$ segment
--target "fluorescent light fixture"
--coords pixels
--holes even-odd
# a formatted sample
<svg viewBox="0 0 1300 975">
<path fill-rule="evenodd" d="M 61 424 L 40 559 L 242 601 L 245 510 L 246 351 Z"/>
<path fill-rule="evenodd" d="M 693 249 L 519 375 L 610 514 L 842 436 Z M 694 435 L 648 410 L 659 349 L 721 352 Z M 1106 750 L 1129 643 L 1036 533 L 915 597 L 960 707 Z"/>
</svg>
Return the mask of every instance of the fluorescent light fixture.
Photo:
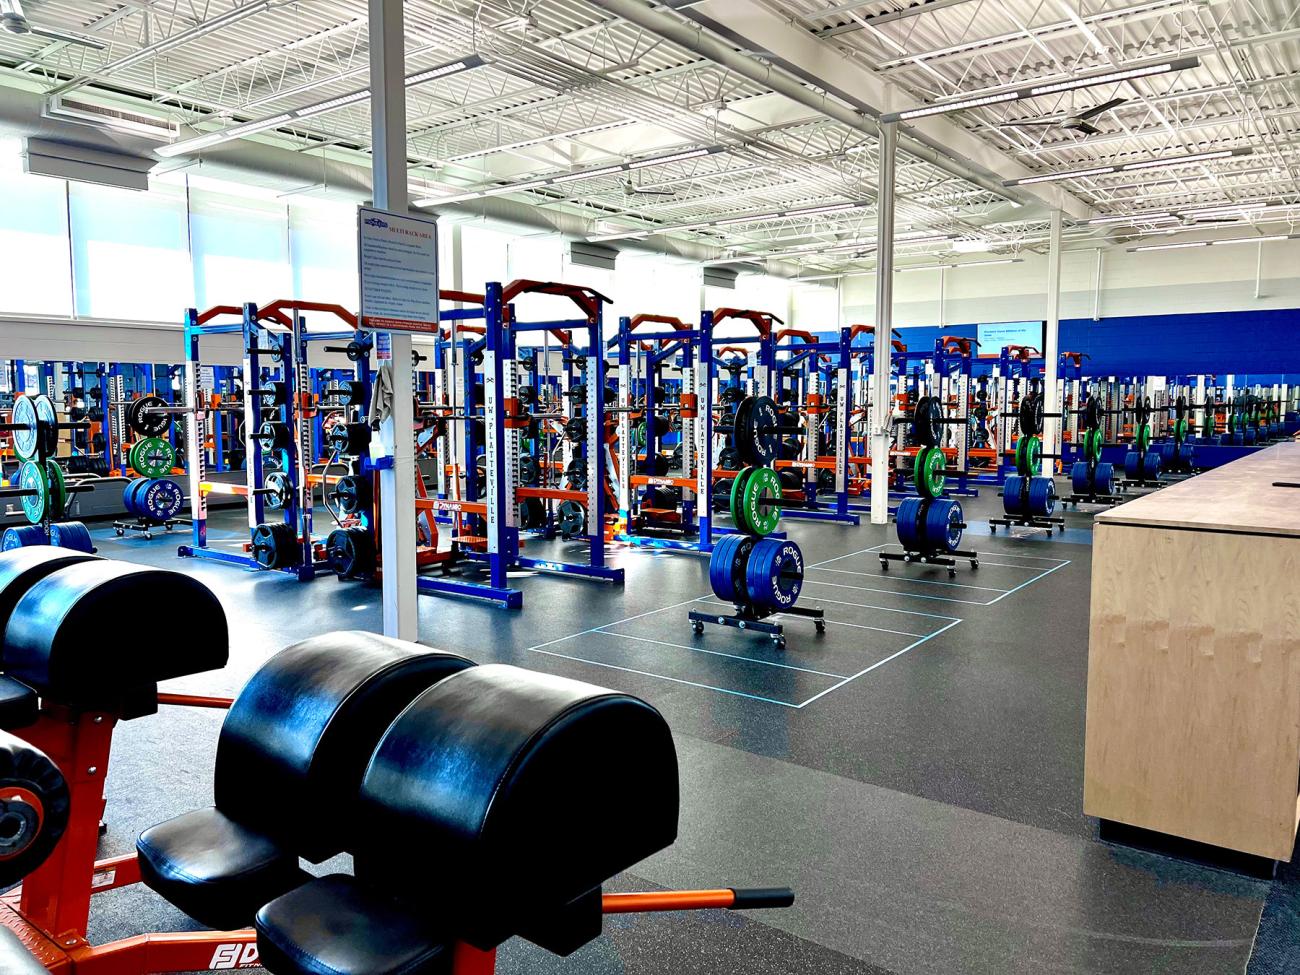
<svg viewBox="0 0 1300 975">
<path fill-rule="evenodd" d="M 558 184 L 579 180 L 598 177 L 622 171 L 623 165 L 612 165 L 591 170 L 582 171 L 552 178 L 550 182 Z"/>
<path fill-rule="evenodd" d="M 821 206 L 788 211 L 784 216 L 804 216 L 824 213 L 837 212 L 854 208 L 863 205 L 855 203 L 843 203 L 831 205 Z"/>
<path fill-rule="evenodd" d="M 1210 246 L 1211 241 L 1191 241 L 1152 245 L 1144 245 L 1126 249 L 1131 252 L 1193 248 L 1198 247 L 1206 247 Z"/>
<path fill-rule="evenodd" d="M 1179 215 L 1184 217 L 1230 215 L 1263 211 L 1267 205 L 1261 202 L 1256 203 L 1228 204 L 1219 206 L 1198 208 L 1178 211 Z"/>
<path fill-rule="evenodd" d="M 628 170 L 634 170 L 654 165 L 664 164 L 696 158 L 710 154 L 714 150 L 709 147 L 702 147 L 695 149 L 676 153 L 665 156 L 639 160 L 628 164 Z"/>
<path fill-rule="evenodd" d="M 1254 152 L 1250 146 L 1230 149 L 1218 150 L 1116 164 L 1077 170 L 1070 170 L 1041 174 L 1035 176 L 1003 181 L 1003 185 L 1008 187 L 1086 177 L 1090 176 L 1152 168 L 1173 166 L 1201 162 L 1206 160 L 1249 155 Z"/>
<path fill-rule="evenodd" d="M 1030 89 L 1031 96 L 1037 96 L 1067 91 L 1161 74 L 1198 66 L 1199 58 L 1191 57 L 1167 62 L 1108 72 L 1098 75 L 1037 86 Z"/>
<path fill-rule="evenodd" d="M 1114 173 L 1119 169 L 1114 166 L 1103 166 L 1086 169 L 1044 174 L 1031 177 L 1003 181 L 1003 186 L 1025 185 Z"/>
<path fill-rule="evenodd" d="M 326 100 L 266 118 L 249 121 L 217 132 L 208 133 L 155 149 L 158 155 L 169 157 L 194 152 L 257 132 L 276 127 L 292 120 L 313 117 L 341 107 L 363 101 L 370 96 L 369 88 L 364 88 L 332 97 Z M 483 65 L 486 61 L 476 54 L 439 66 L 411 74 L 405 78 L 405 86 L 410 87 Z"/>
<path fill-rule="evenodd" d="M 881 121 L 904 121 L 999 103 L 1014 101 L 1021 97 L 1015 92 L 1006 92 L 1001 94 L 989 95 L 902 111 L 881 116 Z"/>
<path fill-rule="evenodd" d="M 1177 219 L 1173 213 L 1165 211 L 1166 212 L 1142 213 L 1135 213 L 1127 215 L 1098 217 L 1085 221 L 1089 225 L 1124 224 L 1156 222 L 1167 220 Z"/>
<path fill-rule="evenodd" d="M 971 267 L 1022 263 L 1023 259 L 1019 258 L 1006 258 L 957 263 L 947 263 L 923 265 L 917 265 L 898 267 L 894 269 L 896 273 L 921 270 L 952 269 Z"/>
<path fill-rule="evenodd" d="M 1017 101 L 1055 93 L 1126 81 L 1142 77 L 1164 74 L 1199 66 L 1200 60 L 1195 55 L 1116 70 L 1111 70 L 1060 81 L 1027 86 L 1006 91 L 957 99 L 880 115 L 881 123 L 905 121 L 994 104 Z"/>
<path fill-rule="evenodd" d="M 1121 167 L 1121 171 L 1127 171 L 1160 167 L 1175 164 L 1186 164 L 1228 157 L 1234 155 L 1233 150 L 1221 150 L 1215 151 L 1198 153 L 1182 156 L 1171 159 L 1155 159 L 1139 162 L 1126 164 Z"/>
<path fill-rule="evenodd" d="M 1283 234 L 1276 234 L 1253 237 L 1232 238 L 1217 240 L 1211 242 L 1212 246 L 1248 243 L 1257 243 L 1277 241 L 1292 239 L 1295 235 Z"/>
</svg>

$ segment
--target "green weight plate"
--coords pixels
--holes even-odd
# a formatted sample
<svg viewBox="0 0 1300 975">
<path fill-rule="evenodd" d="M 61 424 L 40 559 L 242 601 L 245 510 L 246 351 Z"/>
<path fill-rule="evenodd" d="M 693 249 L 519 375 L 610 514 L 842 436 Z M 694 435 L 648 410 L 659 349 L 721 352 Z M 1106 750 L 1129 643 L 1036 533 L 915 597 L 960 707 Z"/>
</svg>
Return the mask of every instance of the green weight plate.
<svg viewBox="0 0 1300 975">
<path fill-rule="evenodd" d="M 927 447 L 919 451 L 915 458 L 914 475 L 917 491 L 922 497 L 937 498 L 942 495 L 945 482 L 944 470 L 946 466 L 946 459 L 941 449 L 937 447 Z"/>
<path fill-rule="evenodd" d="M 1149 446 L 1151 437 L 1151 427 L 1146 423 L 1139 425 L 1136 440 L 1136 447 L 1139 455 L 1145 455 Z"/>
<path fill-rule="evenodd" d="M 22 490 L 33 493 L 21 496 L 21 504 L 28 521 L 33 524 L 41 523 L 47 512 L 49 497 L 49 487 L 48 478 L 42 466 L 38 462 L 29 460 L 23 463 L 19 469 L 17 486 Z"/>
<path fill-rule="evenodd" d="M 1174 436 L 1175 442 L 1181 444 L 1187 439 L 1188 433 L 1188 421 L 1185 419 L 1178 419 L 1175 424 L 1174 431 Z"/>
<path fill-rule="evenodd" d="M 732 482 L 729 503 L 729 509 L 734 522 L 737 529 L 751 534 L 753 529 L 743 521 L 744 515 L 741 504 L 745 484 L 752 475 L 755 469 L 751 467 L 747 467 L 740 470 Z"/>
<path fill-rule="evenodd" d="M 58 420 L 55 408 L 50 399 L 44 395 L 39 395 L 34 398 L 33 402 L 37 418 L 37 455 L 41 460 L 56 455 L 58 440 Z"/>
<path fill-rule="evenodd" d="M 765 504 L 764 501 L 778 501 L 783 497 L 779 475 L 769 467 L 753 468 L 753 474 L 744 482 L 740 504 L 740 521 L 751 535 L 766 536 L 777 529 L 781 511 L 779 504 Z"/>
<path fill-rule="evenodd" d="M 1016 449 L 1016 462 L 1017 470 L 1022 476 L 1031 477 L 1035 475 L 1041 460 L 1041 441 L 1035 436 L 1023 435 L 1017 440 Z"/>
<path fill-rule="evenodd" d="M 136 442 L 129 451 L 128 459 L 131 466 L 141 477 L 158 478 L 170 473 L 175 465 L 176 457 L 175 450 L 168 441 L 157 437 L 146 437 Z"/>
<path fill-rule="evenodd" d="M 1104 435 L 1100 429 L 1090 429 L 1085 432 L 1085 439 L 1084 443 L 1086 456 L 1091 459 L 1099 461 L 1101 457 L 1102 453 Z"/>
<path fill-rule="evenodd" d="M 11 415 L 11 421 L 17 428 L 12 431 L 12 439 L 15 452 L 21 460 L 31 460 L 37 453 L 36 410 L 32 398 L 24 394 L 19 394 L 15 399 Z"/>
<path fill-rule="evenodd" d="M 647 429 L 647 425 L 643 420 L 633 428 L 633 442 L 635 446 L 642 447 L 646 445 Z"/>
<path fill-rule="evenodd" d="M 63 469 L 57 462 L 51 459 L 46 461 L 45 466 L 50 489 L 49 496 L 50 517 L 54 520 L 62 519 L 65 511 L 67 502 L 67 492 Z"/>
</svg>

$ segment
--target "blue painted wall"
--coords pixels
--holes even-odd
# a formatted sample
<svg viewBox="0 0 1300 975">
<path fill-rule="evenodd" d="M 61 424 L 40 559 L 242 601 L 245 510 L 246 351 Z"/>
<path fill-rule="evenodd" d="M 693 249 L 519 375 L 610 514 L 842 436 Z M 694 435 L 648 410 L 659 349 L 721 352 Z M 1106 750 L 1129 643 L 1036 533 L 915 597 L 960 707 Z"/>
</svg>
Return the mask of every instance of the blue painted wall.
<svg viewBox="0 0 1300 975">
<path fill-rule="evenodd" d="M 1086 319 L 1062 319 L 1059 346 L 1062 351 L 1080 351 L 1091 357 L 1085 361 L 1085 373 L 1094 376 L 1232 374 L 1252 382 L 1294 382 L 1300 371 L 1300 309 L 1235 312 Z M 898 330 L 909 349 L 930 350 L 941 334 L 976 337 L 975 323 L 943 327 L 911 327 Z"/>
</svg>

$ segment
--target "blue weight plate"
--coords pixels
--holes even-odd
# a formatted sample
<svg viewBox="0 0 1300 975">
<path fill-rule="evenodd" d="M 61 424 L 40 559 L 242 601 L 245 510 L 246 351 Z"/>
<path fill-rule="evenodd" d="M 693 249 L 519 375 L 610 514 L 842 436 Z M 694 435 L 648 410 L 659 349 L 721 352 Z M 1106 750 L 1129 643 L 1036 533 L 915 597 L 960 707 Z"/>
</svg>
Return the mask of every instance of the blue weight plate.
<svg viewBox="0 0 1300 975">
<path fill-rule="evenodd" d="M 907 497 L 898 506 L 895 517 L 897 534 L 900 545 L 907 551 L 919 551 L 922 539 L 920 524 L 920 520 L 923 515 L 923 500 L 918 497 Z"/>
<path fill-rule="evenodd" d="M 958 526 L 963 522 L 963 513 L 959 503 L 950 499 L 943 499 L 932 502 L 926 514 L 925 531 L 928 551 L 952 552 L 959 546 L 964 530 Z"/>
<path fill-rule="evenodd" d="M 36 427 L 37 413 L 33 399 L 25 394 L 20 394 L 15 398 L 10 420 L 17 428 L 11 431 L 12 440 L 14 451 L 21 460 L 31 459 L 36 455 L 38 442 Z"/>
<path fill-rule="evenodd" d="M 1089 490 L 1088 475 L 1088 465 L 1083 462 L 1075 462 L 1071 468 L 1071 484 L 1073 491 L 1077 494 L 1087 494 Z"/>
<path fill-rule="evenodd" d="M 1022 514 L 1025 508 L 1026 500 L 1024 496 L 1028 489 L 1026 479 L 1019 475 L 1009 475 L 1005 480 L 1003 488 L 1003 498 L 1004 512 L 1013 515 Z"/>
<path fill-rule="evenodd" d="M 1097 493 L 1107 495 L 1112 493 L 1114 474 L 1114 466 L 1109 463 L 1098 463 L 1094 477 L 1094 485 Z"/>
<path fill-rule="evenodd" d="M 1141 456 L 1135 451 L 1130 451 L 1125 454 L 1124 467 L 1126 478 L 1132 480 L 1136 480 L 1139 476 L 1141 465 Z"/>
<path fill-rule="evenodd" d="M 152 480 L 143 488 L 138 503 L 148 517 L 163 521 L 173 518 L 179 513 L 183 504 L 183 492 L 176 483 L 168 479 L 161 478 Z"/>
<path fill-rule="evenodd" d="M 1158 477 L 1162 468 L 1160 454 L 1150 450 L 1144 457 L 1144 476 L 1151 479 Z"/>
<path fill-rule="evenodd" d="M 1163 462 L 1170 465 L 1175 460 L 1177 453 L 1177 445 L 1172 441 L 1167 441 L 1159 444 L 1159 452 Z"/>
<path fill-rule="evenodd" d="M 47 540 L 45 533 L 40 525 L 27 525 L 6 529 L 0 539 L 0 550 L 7 551 L 28 546 L 46 544 Z"/>
<path fill-rule="evenodd" d="M 1048 517 L 1054 513 L 1056 500 L 1055 484 L 1052 478 L 1044 477 L 1030 478 L 1029 487 L 1028 508 L 1031 515 L 1042 517 Z"/>
<path fill-rule="evenodd" d="M 709 562 L 709 579 L 712 590 L 721 600 L 734 601 L 735 592 L 732 577 L 732 552 L 742 536 L 735 534 L 727 534 L 715 543 Z"/>
<path fill-rule="evenodd" d="M 140 488 L 149 482 L 147 478 L 138 477 L 131 480 L 123 491 L 123 506 L 128 514 L 136 516 L 142 515 L 137 503 L 137 495 Z"/>
<path fill-rule="evenodd" d="M 777 612 L 795 605 L 802 588 L 804 565 L 802 554 L 797 544 L 790 540 L 766 538 L 757 541 L 750 556 L 746 574 L 746 588 L 753 606 Z"/>
<path fill-rule="evenodd" d="M 94 548 L 88 528 L 81 522 L 73 521 L 52 524 L 50 530 L 50 541 L 52 545 L 86 553 L 94 553 Z"/>
</svg>

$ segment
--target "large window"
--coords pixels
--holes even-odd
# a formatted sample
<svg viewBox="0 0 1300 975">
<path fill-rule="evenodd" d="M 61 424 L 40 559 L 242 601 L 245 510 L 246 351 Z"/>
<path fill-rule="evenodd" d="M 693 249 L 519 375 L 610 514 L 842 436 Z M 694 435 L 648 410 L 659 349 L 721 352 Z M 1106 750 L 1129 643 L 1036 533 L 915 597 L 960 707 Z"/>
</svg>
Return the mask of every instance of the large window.
<svg viewBox="0 0 1300 975">
<path fill-rule="evenodd" d="M 66 316 L 72 312 L 72 290 L 69 263 L 66 190 L 64 181 L 10 172 L 0 172 L 0 239 L 0 312 Z"/>
<path fill-rule="evenodd" d="M 70 183 L 69 204 L 77 314 L 82 316 L 133 320 L 181 322 L 184 310 L 194 303 L 187 246 L 185 201 L 183 192 L 173 187 L 155 186 L 148 193 L 82 183 Z"/>
<path fill-rule="evenodd" d="M 289 271 L 287 213 L 283 204 L 245 199 L 196 190 L 191 192 L 191 234 L 196 299 L 200 309 L 219 304 L 265 303 L 291 295 L 291 276 Z"/>
</svg>

